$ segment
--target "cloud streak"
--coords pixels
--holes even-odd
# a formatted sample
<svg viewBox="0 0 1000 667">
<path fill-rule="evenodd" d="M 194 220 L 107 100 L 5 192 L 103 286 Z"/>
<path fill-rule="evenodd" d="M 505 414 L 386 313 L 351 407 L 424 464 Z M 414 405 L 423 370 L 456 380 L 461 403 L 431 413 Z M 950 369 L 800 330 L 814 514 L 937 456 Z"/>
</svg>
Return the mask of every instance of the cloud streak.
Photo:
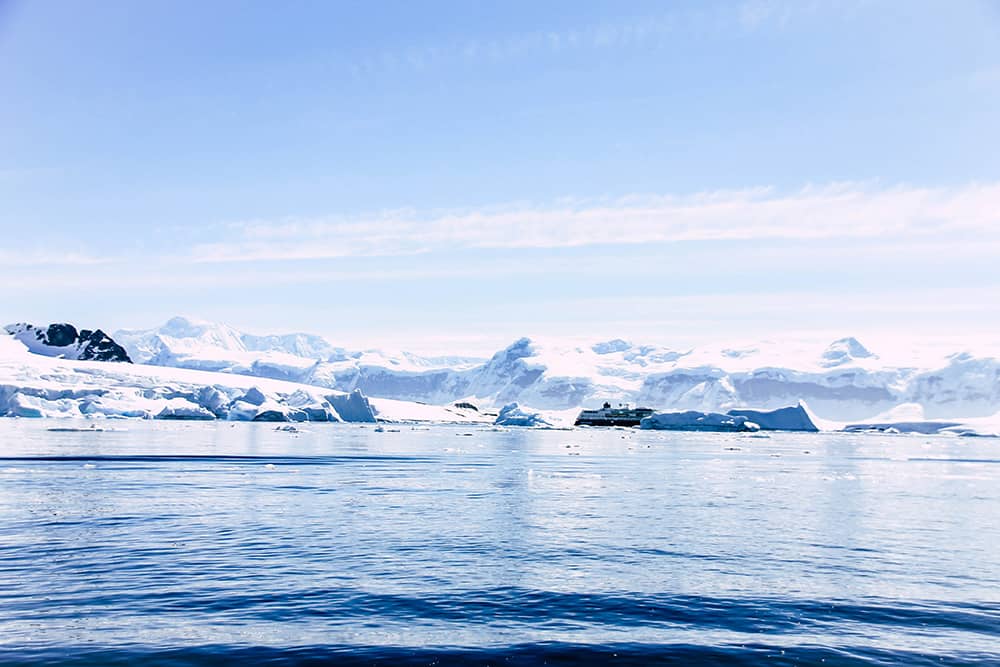
<svg viewBox="0 0 1000 667">
<path fill-rule="evenodd" d="M 0 251 L 0 266 L 16 268 L 51 267 L 71 267 L 94 266 L 112 263 L 113 259 L 94 255 L 84 252 L 62 251 L 23 250 L 25 251 Z"/>
<path fill-rule="evenodd" d="M 225 242 L 201 244 L 192 248 L 187 259 L 194 262 L 233 262 L 298 260 L 409 255 L 470 249 L 515 249 L 564 248 L 603 245 L 633 245 L 695 241 L 855 240 L 861 242 L 890 241 L 904 246 L 932 242 L 1000 243 L 1000 183 L 931 188 L 901 186 L 877 188 L 862 184 L 848 183 L 806 187 L 787 194 L 768 188 L 706 192 L 683 196 L 634 196 L 611 201 L 579 200 L 547 206 L 513 206 L 423 214 L 416 211 L 398 211 L 348 219 L 327 218 L 302 220 L 252 221 L 230 224 Z"/>
<path fill-rule="evenodd" d="M 681 35 L 701 34 L 722 34 L 733 29 L 749 33 L 771 28 L 784 31 L 798 19 L 814 17 L 822 13 L 849 14 L 864 3 L 859 0 L 848 2 L 830 2 L 823 0 L 747 0 L 741 3 L 711 7 L 675 8 L 671 11 L 628 19 L 501 35 L 412 48 L 404 51 L 383 51 L 351 65 L 353 74 L 360 77 L 379 71 L 408 70 L 423 71 L 436 66 L 458 62 L 474 64 L 503 62 L 513 59 L 543 55 L 556 56 L 570 52 L 641 48 L 657 48 L 670 43 Z"/>
</svg>

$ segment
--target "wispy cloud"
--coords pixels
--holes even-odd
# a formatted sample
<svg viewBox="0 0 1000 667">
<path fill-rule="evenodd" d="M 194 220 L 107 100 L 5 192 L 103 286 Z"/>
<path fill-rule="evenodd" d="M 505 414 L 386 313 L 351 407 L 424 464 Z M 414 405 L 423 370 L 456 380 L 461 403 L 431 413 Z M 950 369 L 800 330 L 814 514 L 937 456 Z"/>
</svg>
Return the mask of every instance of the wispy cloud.
<svg viewBox="0 0 1000 667">
<path fill-rule="evenodd" d="M 625 19 L 549 29 L 475 38 L 396 51 L 383 51 L 351 65 L 355 75 L 362 76 L 377 71 L 407 69 L 421 71 L 443 63 L 496 63 L 518 58 L 540 55 L 556 55 L 577 51 L 659 47 L 682 35 L 705 35 L 731 31 L 756 32 L 767 28 L 786 29 L 799 18 L 813 16 L 822 11 L 848 12 L 861 2 L 832 2 L 824 0 L 747 0 L 745 2 L 709 7 L 699 5 L 675 8 L 670 11 Z"/>
<path fill-rule="evenodd" d="M 0 251 L 0 266 L 19 268 L 42 267 L 65 267 L 93 266 L 112 263 L 113 259 L 90 254 L 85 252 L 63 251 L 24 250 L 16 252 L 8 251 Z"/>
<path fill-rule="evenodd" d="M 611 201 L 579 200 L 548 206 L 514 206 L 423 214 L 416 211 L 397 211 L 350 219 L 329 218 L 304 220 L 248 221 L 230 225 L 224 242 L 196 245 L 187 259 L 197 262 L 230 262 L 405 255 L 475 248 L 549 248 L 698 241 L 866 239 L 895 241 L 901 244 L 947 242 L 972 236 L 980 243 L 1000 243 L 1000 183 L 976 184 L 946 188 L 893 187 L 879 188 L 863 184 L 848 183 L 806 187 L 787 194 L 768 188 L 706 192 L 683 196 L 634 196 Z"/>
</svg>

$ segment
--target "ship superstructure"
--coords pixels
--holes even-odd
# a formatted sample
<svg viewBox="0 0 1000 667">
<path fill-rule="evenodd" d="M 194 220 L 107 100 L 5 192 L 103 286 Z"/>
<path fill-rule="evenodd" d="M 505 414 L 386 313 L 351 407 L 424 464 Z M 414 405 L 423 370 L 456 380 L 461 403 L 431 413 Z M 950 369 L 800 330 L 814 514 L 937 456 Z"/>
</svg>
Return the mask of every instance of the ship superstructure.
<svg viewBox="0 0 1000 667">
<path fill-rule="evenodd" d="M 648 408 L 632 408 L 627 404 L 621 404 L 615 409 L 609 402 L 605 402 L 601 409 L 591 410 L 582 410 L 574 425 L 601 426 L 638 426 L 642 419 L 653 414 L 655 410 Z"/>
</svg>

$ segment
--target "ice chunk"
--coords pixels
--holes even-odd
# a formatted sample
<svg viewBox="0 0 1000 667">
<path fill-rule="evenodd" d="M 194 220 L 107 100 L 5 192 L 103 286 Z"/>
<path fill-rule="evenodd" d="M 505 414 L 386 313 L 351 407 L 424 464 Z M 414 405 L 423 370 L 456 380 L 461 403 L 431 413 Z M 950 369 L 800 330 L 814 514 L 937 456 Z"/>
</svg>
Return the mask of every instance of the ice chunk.
<svg viewBox="0 0 1000 667">
<path fill-rule="evenodd" d="M 845 426 L 843 431 L 851 432 L 910 433 L 929 435 L 941 433 L 948 429 L 963 426 L 957 422 L 935 421 L 902 421 L 900 422 L 878 422 L 851 424 Z"/>
<path fill-rule="evenodd" d="M 760 426 L 761 430 L 799 431 L 818 432 L 819 428 L 811 420 L 804 406 L 800 403 L 796 406 L 767 411 L 748 409 L 730 409 L 727 414 L 733 416 L 743 417 Z"/>
<path fill-rule="evenodd" d="M 515 402 L 506 405 L 501 409 L 493 425 L 502 426 L 543 427 L 549 427 L 553 425 L 539 413 L 522 408 Z"/>
<path fill-rule="evenodd" d="M 305 413 L 308 421 L 340 421 L 340 417 L 327 401 L 304 390 L 298 390 L 285 398 L 284 403 L 287 405 L 298 409 Z"/>
<path fill-rule="evenodd" d="M 246 393 L 240 400 L 244 401 L 244 402 L 259 406 L 263 404 L 267 399 L 263 392 L 258 387 L 253 387 L 246 392 Z"/>
<path fill-rule="evenodd" d="M 350 422 L 376 422 L 376 417 L 374 411 L 367 397 L 356 389 L 348 394 L 335 394 L 327 396 L 327 400 L 343 421 Z"/>
<path fill-rule="evenodd" d="M 658 413 L 642 419 L 640 426 L 643 429 L 691 431 L 748 432 L 760 431 L 760 426 L 745 417 L 718 413 L 693 411 L 667 412 Z"/>
<path fill-rule="evenodd" d="M 259 411 L 259 406 L 239 400 L 235 402 L 227 408 L 227 419 L 230 421 L 253 421 Z"/>
<path fill-rule="evenodd" d="M 221 416 L 225 414 L 225 407 L 231 402 L 231 398 L 219 386 L 207 386 L 200 389 L 198 393 L 197 400 L 198 404 L 210 411 L 217 416 Z"/>
<path fill-rule="evenodd" d="M 167 420 L 196 420 L 200 421 L 213 420 L 216 418 L 214 414 L 203 407 L 185 399 L 171 399 L 166 406 L 155 416 L 156 419 Z"/>
<path fill-rule="evenodd" d="M 42 406 L 42 400 L 36 397 L 26 396 L 19 393 L 13 396 L 8 402 L 7 414 L 10 416 L 26 418 L 39 418 L 46 416 Z"/>
</svg>

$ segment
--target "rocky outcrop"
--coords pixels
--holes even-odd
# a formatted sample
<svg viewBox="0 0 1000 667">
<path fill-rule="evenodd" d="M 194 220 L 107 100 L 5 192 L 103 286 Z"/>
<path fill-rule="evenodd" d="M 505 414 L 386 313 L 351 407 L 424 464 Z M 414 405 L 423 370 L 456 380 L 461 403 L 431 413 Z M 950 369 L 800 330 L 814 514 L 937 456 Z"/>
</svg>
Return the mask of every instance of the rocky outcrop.
<svg viewBox="0 0 1000 667">
<path fill-rule="evenodd" d="M 87 361 L 101 361 L 133 363 L 124 348 L 101 330 L 77 329 L 74 325 L 67 323 L 56 323 L 41 327 L 25 323 L 17 323 L 6 326 L 6 331 L 24 344 L 31 352 L 45 356 Z"/>
</svg>

